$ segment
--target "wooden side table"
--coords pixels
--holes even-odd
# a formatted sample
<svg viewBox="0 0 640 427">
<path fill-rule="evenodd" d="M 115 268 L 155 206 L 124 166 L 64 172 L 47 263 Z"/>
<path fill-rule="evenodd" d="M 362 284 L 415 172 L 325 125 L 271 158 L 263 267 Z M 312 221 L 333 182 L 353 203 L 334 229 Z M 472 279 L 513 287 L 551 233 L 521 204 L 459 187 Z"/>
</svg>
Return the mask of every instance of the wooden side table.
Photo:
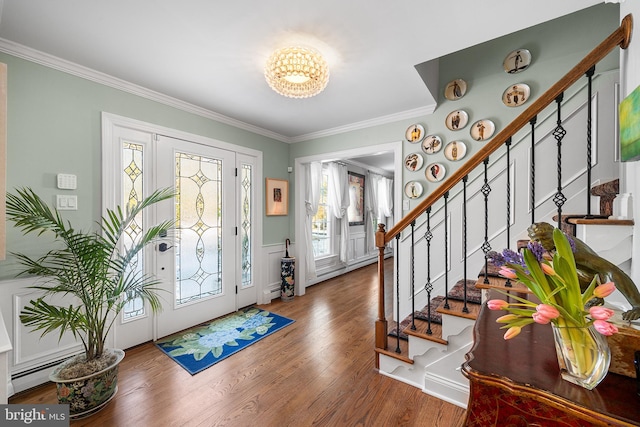
<svg viewBox="0 0 640 427">
<path fill-rule="evenodd" d="M 610 373 L 592 392 L 562 379 L 559 370 L 551 327 L 547 325 L 532 324 L 524 328 L 518 336 L 508 341 L 503 340 L 504 331 L 495 321 L 503 312 L 489 310 L 485 304 L 482 308 L 474 329 L 474 344 L 467 356 L 467 360 L 462 367 L 462 372 L 470 381 L 470 394 L 465 426 L 640 426 L 640 400 L 635 379 Z"/>
</svg>

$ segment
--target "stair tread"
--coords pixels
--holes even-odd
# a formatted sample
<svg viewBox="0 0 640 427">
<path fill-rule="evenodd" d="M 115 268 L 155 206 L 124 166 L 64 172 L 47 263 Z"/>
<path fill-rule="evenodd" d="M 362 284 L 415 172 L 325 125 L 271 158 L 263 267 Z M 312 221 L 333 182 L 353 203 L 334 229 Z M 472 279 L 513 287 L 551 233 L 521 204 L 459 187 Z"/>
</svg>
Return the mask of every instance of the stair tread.
<svg viewBox="0 0 640 427">
<path fill-rule="evenodd" d="M 476 288 L 476 280 L 467 279 L 467 302 L 481 303 L 481 290 Z M 464 301 L 464 280 L 459 280 L 449 291 L 447 295 L 449 300 L 453 300 Z"/>
<path fill-rule="evenodd" d="M 428 322 L 420 319 L 415 319 L 416 330 L 411 330 L 411 323 L 404 331 L 405 334 L 446 345 L 448 341 L 442 338 L 442 325 L 435 323 L 431 322 L 431 334 L 428 334 L 427 332 L 429 328 Z"/>
<path fill-rule="evenodd" d="M 429 316 L 429 305 L 425 305 L 421 310 L 416 310 L 415 313 L 416 318 L 427 321 L 430 317 L 432 322 L 440 324 L 442 323 L 442 317 L 440 313 L 437 313 L 436 309 L 441 305 L 444 299 L 444 296 L 437 296 L 431 299 L 430 312 Z"/>
<path fill-rule="evenodd" d="M 489 284 L 484 283 L 484 276 L 480 276 L 477 281 L 475 286 L 479 289 L 498 289 L 506 292 L 529 293 L 533 293 L 523 283 L 511 280 L 511 287 L 506 287 L 506 278 L 489 276 L 488 277 Z"/>
<path fill-rule="evenodd" d="M 390 320 L 388 323 L 388 336 L 395 338 L 399 330 L 400 340 L 408 340 L 408 337 L 404 331 L 410 325 L 412 317 L 408 316 L 400 322 L 399 329 L 397 322 L 394 320 Z"/>
<path fill-rule="evenodd" d="M 411 329 L 412 319 L 410 315 L 400 322 L 400 337 L 401 341 L 407 341 L 409 335 L 418 337 L 443 344 L 447 344 L 447 341 L 442 338 L 442 325 L 432 321 L 431 324 L 431 334 L 426 333 L 429 328 L 428 321 L 418 318 L 413 319 L 416 327 L 416 330 Z M 388 331 L 388 336 L 392 339 L 396 338 L 397 330 L 397 323 L 393 320 L 389 322 Z M 435 311 L 435 307 L 431 309 Z"/>
<path fill-rule="evenodd" d="M 383 354 L 393 358 L 397 359 L 406 363 L 412 364 L 415 362 L 410 358 L 408 356 L 408 342 L 405 340 L 399 340 L 400 353 L 395 352 L 398 345 L 398 341 L 395 337 L 387 336 L 387 349 L 375 348 L 376 353 Z"/>
<path fill-rule="evenodd" d="M 481 304 L 477 304 L 472 302 L 467 302 L 468 313 L 463 312 L 464 302 L 462 301 L 448 299 L 449 308 L 448 309 L 443 306 L 440 307 L 436 310 L 440 313 L 474 320 L 476 320 L 480 311 Z"/>
</svg>

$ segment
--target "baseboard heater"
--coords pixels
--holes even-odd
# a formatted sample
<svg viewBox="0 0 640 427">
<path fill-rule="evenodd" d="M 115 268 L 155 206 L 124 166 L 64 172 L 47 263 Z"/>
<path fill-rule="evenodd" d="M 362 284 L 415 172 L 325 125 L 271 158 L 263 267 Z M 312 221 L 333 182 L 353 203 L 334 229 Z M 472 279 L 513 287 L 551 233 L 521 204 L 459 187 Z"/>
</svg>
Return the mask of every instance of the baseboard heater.
<svg viewBox="0 0 640 427">
<path fill-rule="evenodd" d="M 52 367 L 56 366 L 62 362 L 69 359 L 75 355 L 67 357 L 54 361 L 45 364 L 22 372 L 10 375 L 12 380 L 18 379 L 47 369 L 51 369 Z"/>
</svg>

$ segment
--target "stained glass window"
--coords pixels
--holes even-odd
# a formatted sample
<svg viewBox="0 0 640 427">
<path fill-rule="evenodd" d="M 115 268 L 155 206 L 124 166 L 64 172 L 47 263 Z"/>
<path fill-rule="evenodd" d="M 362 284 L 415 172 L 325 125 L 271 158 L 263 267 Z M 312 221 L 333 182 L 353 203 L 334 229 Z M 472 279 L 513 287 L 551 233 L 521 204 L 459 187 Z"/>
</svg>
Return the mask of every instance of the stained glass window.
<svg viewBox="0 0 640 427">
<path fill-rule="evenodd" d="M 222 293 L 222 160 L 177 152 L 176 157 L 176 190 L 178 195 L 176 199 L 176 288 L 175 297 L 177 306 L 183 304 L 217 295 Z"/>
<path fill-rule="evenodd" d="M 241 264 L 242 274 L 241 287 L 247 287 L 252 285 L 252 239 L 251 235 L 252 219 L 252 211 L 253 207 L 251 202 L 252 186 L 252 165 L 248 164 L 241 164 L 241 228 L 240 232 L 241 242 Z"/>
<path fill-rule="evenodd" d="M 126 142 L 124 141 L 122 149 L 123 168 L 122 173 L 122 202 L 123 206 L 130 206 L 137 203 L 143 199 L 143 145 Z M 138 240 L 143 228 L 143 218 L 141 213 L 130 225 L 124 232 L 123 246 L 130 247 Z M 136 298 L 125 306 L 123 310 L 123 320 L 128 320 L 145 315 L 145 308 L 141 298 Z M 144 251 L 141 251 L 136 258 L 132 260 L 131 268 L 138 273 L 142 275 L 144 268 Z"/>
</svg>

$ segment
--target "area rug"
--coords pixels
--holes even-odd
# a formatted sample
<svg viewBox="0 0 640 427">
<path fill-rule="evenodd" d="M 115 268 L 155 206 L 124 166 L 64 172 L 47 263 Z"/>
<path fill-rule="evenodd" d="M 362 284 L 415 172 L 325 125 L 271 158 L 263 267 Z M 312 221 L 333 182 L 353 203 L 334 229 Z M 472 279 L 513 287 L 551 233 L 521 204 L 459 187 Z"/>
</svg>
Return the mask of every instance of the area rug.
<svg viewBox="0 0 640 427">
<path fill-rule="evenodd" d="M 252 307 L 228 315 L 212 321 L 161 339 L 156 342 L 157 347 L 164 352 L 192 375 L 193 375 L 236 353 L 254 343 L 293 323 L 294 320 L 267 311 Z"/>
</svg>

